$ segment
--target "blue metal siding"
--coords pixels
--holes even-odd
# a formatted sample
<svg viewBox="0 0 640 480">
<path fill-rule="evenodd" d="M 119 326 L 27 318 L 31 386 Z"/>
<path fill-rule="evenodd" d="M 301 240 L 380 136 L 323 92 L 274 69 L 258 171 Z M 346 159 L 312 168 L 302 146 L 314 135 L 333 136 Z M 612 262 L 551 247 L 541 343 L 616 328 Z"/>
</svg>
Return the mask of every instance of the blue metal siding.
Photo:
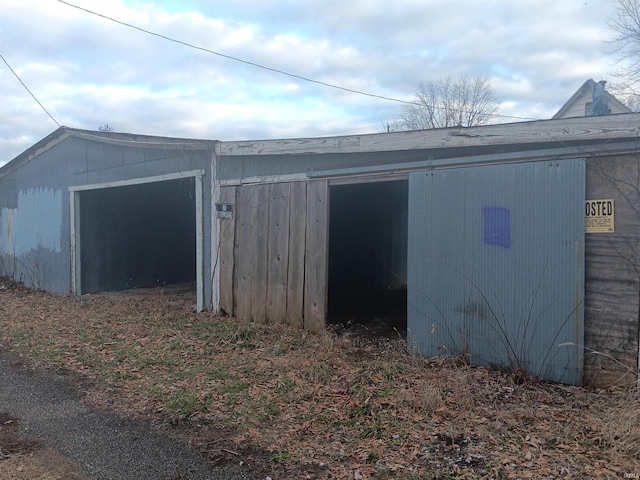
<svg viewBox="0 0 640 480">
<path fill-rule="evenodd" d="M 130 140 L 131 147 L 69 136 L 39 153 L 37 157 L 25 163 L 0 180 L 0 275 L 7 275 L 23 281 L 28 285 L 56 293 L 68 293 L 71 289 L 70 214 L 69 187 L 141 178 L 199 169 L 207 171 L 203 181 L 203 225 L 204 265 L 210 265 L 211 219 L 211 179 L 210 174 L 211 154 L 203 144 L 196 148 L 177 149 Z M 204 274 L 205 306 L 211 302 L 211 274 Z"/>
<path fill-rule="evenodd" d="M 464 168 L 411 173 L 409 187 L 409 261 L 408 318 L 409 340 L 423 356 L 466 354 L 474 364 L 496 364 L 512 369 L 520 369 L 546 379 L 572 384 L 582 383 L 583 351 L 577 345 L 583 345 L 584 251 L 584 232 L 585 164 L 583 159 Z"/>
<path fill-rule="evenodd" d="M 0 252 L 5 252 L 15 255 L 23 255 L 41 248 L 57 253 L 61 253 L 62 219 L 63 208 L 62 195 L 62 190 L 55 190 L 48 188 L 38 188 L 20 191 L 16 208 L 0 208 Z"/>
</svg>

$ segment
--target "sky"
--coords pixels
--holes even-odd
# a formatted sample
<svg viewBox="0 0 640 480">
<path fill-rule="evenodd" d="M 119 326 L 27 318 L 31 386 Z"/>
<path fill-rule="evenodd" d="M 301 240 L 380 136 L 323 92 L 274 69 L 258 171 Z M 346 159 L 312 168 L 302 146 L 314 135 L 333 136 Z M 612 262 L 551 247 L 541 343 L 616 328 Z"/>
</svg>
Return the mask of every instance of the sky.
<svg viewBox="0 0 640 480">
<path fill-rule="evenodd" d="M 60 126 L 94 130 L 107 124 L 117 132 L 227 141 L 353 135 L 383 132 L 384 125 L 399 117 L 404 101 L 411 101 L 420 82 L 466 76 L 487 78 L 498 100 L 500 117 L 493 117 L 496 124 L 551 117 L 587 79 L 614 81 L 615 68 L 607 21 L 616 9 L 614 0 L 333 0 L 174 0 L 158 1 L 112 0 L 0 0 L 0 81 L 0 167 Z M 146 30 L 184 43 L 171 41 L 139 30 Z"/>
</svg>

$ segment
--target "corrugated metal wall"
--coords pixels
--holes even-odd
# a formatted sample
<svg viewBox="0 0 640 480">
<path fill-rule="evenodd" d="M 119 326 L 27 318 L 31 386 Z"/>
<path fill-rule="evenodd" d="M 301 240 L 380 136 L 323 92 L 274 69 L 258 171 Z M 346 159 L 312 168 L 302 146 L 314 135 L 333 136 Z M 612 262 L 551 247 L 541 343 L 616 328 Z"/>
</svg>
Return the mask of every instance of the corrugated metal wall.
<svg viewBox="0 0 640 480">
<path fill-rule="evenodd" d="M 70 226 L 71 218 L 69 188 L 152 177 L 199 169 L 210 171 L 212 145 L 208 142 L 193 142 L 188 145 L 172 144 L 171 139 L 166 142 L 160 137 L 141 137 L 134 135 L 114 134 L 109 138 L 98 135 L 77 133 L 74 129 L 68 129 L 69 136 L 62 136 L 64 128 L 58 133 L 63 137 L 46 148 L 39 149 L 36 157 L 7 172 L 0 181 L 0 273 L 25 282 L 29 286 L 57 293 L 68 293 L 73 290 Z M 211 178 L 207 173 L 203 178 L 203 222 L 204 264 L 210 264 L 211 220 Z M 112 241 L 112 258 L 127 251 L 134 255 L 133 250 L 127 249 L 117 252 L 116 243 L 128 241 L 125 236 Z M 209 305 L 211 298 L 211 277 L 205 274 L 205 295 L 204 304 Z M 154 241 L 158 241 L 164 234 L 159 226 Z M 151 271 L 157 268 L 157 262 L 152 261 L 146 270 Z M 114 214 L 104 204 L 101 213 Z M 142 266 L 142 258 L 136 258 L 134 264 Z M 165 213 L 167 221 L 171 221 L 169 208 Z M 92 269 L 88 258 L 89 265 L 84 265 L 84 269 Z M 115 271 L 116 267 L 106 266 L 108 270 Z M 115 196 L 110 196 L 111 201 L 118 202 Z M 159 212 L 160 206 L 155 206 L 154 212 Z M 95 218 L 94 225 L 103 219 Z M 170 243 L 165 243 L 165 248 L 171 248 Z"/>
<path fill-rule="evenodd" d="M 475 364 L 496 364 L 511 369 L 520 369 L 546 379 L 574 384 L 582 383 L 583 353 L 584 237 L 585 162 L 581 159 L 550 162 L 527 163 L 453 169 L 411 173 L 409 187 L 409 242 L 408 335 L 410 343 L 424 356 L 467 354 Z"/>
<path fill-rule="evenodd" d="M 175 283 L 196 281 L 196 219 L 195 178 L 188 178 L 111 188 L 94 189 L 80 192 L 80 213 L 79 230 L 81 242 L 81 292 L 88 293 L 157 286 Z"/>
</svg>

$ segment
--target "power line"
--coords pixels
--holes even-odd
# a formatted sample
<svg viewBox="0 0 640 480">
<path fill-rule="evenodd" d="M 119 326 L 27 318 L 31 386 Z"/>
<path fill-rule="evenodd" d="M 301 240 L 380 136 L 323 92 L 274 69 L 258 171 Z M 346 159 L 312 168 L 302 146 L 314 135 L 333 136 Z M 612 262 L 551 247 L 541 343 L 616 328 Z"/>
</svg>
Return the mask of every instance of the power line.
<svg viewBox="0 0 640 480">
<path fill-rule="evenodd" d="M 0 57 L 9 69 L 18 80 L 31 96 L 45 112 L 53 121 L 59 128 L 61 125 L 51 114 L 42 104 L 35 96 L 13 69 L 1 53 Z"/>
<path fill-rule="evenodd" d="M 331 88 L 339 89 L 345 91 L 391 101 L 403 103 L 414 103 L 411 102 L 375 94 L 368 93 L 313 79 L 256 63 L 218 52 L 183 41 L 136 26 L 113 18 L 87 9 L 67 2 L 63 0 L 58 0 L 59 2 L 69 6 L 108 20 L 137 30 L 150 35 L 185 46 L 231 60 L 276 73 L 299 79 L 304 81 L 322 85 Z"/>
<path fill-rule="evenodd" d="M 319 85 L 361 95 L 404 104 L 421 106 L 422 104 L 412 101 L 408 101 L 366 92 L 345 87 L 313 79 L 274 68 L 215 51 L 145 29 L 141 27 L 122 21 L 113 18 L 79 6 L 75 5 L 63 0 L 58 0 L 58 2 L 96 16 L 159 38 L 178 44 L 214 55 L 248 65 L 254 67 Z M 538 120 L 535 118 L 521 117 L 496 114 L 490 116 L 521 120 Z M 443 108 L 432 105 L 431 105 L 432 108 Z"/>
</svg>

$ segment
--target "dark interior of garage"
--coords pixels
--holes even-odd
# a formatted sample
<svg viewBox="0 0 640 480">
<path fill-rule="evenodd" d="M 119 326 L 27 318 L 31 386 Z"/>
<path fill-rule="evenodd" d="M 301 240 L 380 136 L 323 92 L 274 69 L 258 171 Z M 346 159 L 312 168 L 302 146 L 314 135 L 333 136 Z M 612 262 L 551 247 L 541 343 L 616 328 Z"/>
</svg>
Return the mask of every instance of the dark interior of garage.
<svg viewBox="0 0 640 480">
<path fill-rule="evenodd" d="M 373 335 L 405 334 L 406 329 L 408 209 L 408 181 L 389 181 L 381 182 L 330 186 L 329 255 L 328 321 L 334 327 L 347 328 L 355 327 Z"/>
<path fill-rule="evenodd" d="M 191 282 L 195 282 L 196 235 L 195 184 L 193 177 L 159 182 L 92 190 L 80 192 L 80 248 L 82 293 L 122 290 Z"/>
</svg>

